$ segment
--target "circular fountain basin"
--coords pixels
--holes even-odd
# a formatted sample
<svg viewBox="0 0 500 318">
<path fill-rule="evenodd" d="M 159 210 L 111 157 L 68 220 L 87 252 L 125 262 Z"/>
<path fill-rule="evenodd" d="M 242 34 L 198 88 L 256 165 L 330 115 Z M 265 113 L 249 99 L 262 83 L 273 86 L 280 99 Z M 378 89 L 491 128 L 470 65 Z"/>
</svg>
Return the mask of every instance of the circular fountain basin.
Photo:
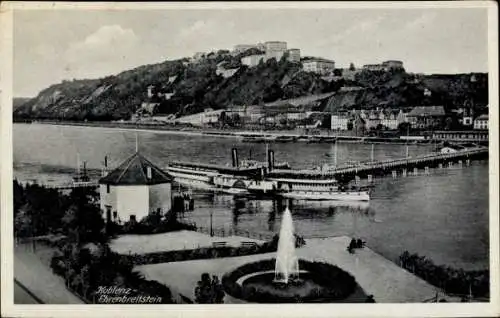
<svg viewBox="0 0 500 318">
<path fill-rule="evenodd" d="M 299 268 L 303 268 L 299 271 L 298 279 L 290 279 L 287 283 L 280 281 L 275 281 L 275 260 L 271 259 L 248 264 L 242 266 L 223 276 L 222 283 L 226 294 L 235 299 L 253 303 L 277 303 L 318 302 L 341 302 L 352 294 L 353 294 L 357 287 L 355 280 L 350 274 L 331 264 L 299 260 Z"/>
<path fill-rule="evenodd" d="M 267 270 L 265 271 L 257 272 L 248 274 L 239 278 L 236 282 L 237 284 L 241 285 L 248 279 L 265 274 L 272 274 L 274 279 L 275 271 L 273 270 Z M 299 271 L 299 276 L 301 276 L 303 274 L 308 273 L 308 271 L 302 270 Z M 282 282 L 277 282 L 280 283 Z"/>
<path fill-rule="evenodd" d="M 243 288 L 247 289 L 254 290 L 258 293 L 270 294 L 281 299 L 298 300 L 313 297 L 321 291 L 323 287 L 312 280 L 308 271 L 303 270 L 299 272 L 299 277 L 295 279 L 291 279 L 287 282 L 275 280 L 275 271 L 264 271 L 250 274 L 243 277 L 238 280 Z"/>
</svg>

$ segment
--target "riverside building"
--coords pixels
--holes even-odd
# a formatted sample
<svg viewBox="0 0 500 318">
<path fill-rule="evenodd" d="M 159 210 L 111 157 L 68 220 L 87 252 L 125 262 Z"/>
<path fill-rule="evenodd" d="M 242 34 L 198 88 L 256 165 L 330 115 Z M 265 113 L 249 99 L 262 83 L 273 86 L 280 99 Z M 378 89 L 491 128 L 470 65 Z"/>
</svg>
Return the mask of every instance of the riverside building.
<svg viewBox="0 0 500 318">
<path fill-rule="evenodd" d="M 171 209 L 171 202 L 172 198 L 171 191 L 172 178 L 168 174 L 152 163 L 138 152 L 136 152 L 115 169 L 108 173 L 99 180 L 100 204 L 101 211 L 104 211 L 104 217 L 106 221 L 115 221 L 119 222 L 134 221 L 139 221 L 153 211 L 159 211 L 163 214 L 168 213 Z"/>
</svg>

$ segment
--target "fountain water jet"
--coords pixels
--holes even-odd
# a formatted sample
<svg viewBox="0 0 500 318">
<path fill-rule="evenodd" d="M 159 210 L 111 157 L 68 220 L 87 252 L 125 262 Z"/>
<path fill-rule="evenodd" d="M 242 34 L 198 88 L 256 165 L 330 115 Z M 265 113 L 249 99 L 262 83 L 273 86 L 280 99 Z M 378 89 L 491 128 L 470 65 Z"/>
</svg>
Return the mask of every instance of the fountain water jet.
<svg viewBox="0 0 500 318">
<path fill-rule="evenodd" d="M 259 303 L 332 302 L 342 301 L 354 292 L 358 286 L 353 276 L 334 265 L 322 262 L 309 261 L 297 258 L 295 251 L 296 242 L 290 209 L 286 208 L 282 217 L 276 259 L 267 259 L 243 265 L 224 275 L 222 281 L 226 294 L 233 298 L 238 299 L 238 303 L 242 300 L 255 303 Z M 301 268 L 299 272 L 299 262 Z"/>
<path fill-rule="evenodd" d="M 295 248 L 296 240 L 295 240 L 293 223 L 291 213 L 287 206 L 283 213 L 279 237 L 275 269 L 275 277 L 274 282 L 288 284 L 290 279 L 297 279 L 299 272 L 298 259 L 295 252 Z"/>
</svg>

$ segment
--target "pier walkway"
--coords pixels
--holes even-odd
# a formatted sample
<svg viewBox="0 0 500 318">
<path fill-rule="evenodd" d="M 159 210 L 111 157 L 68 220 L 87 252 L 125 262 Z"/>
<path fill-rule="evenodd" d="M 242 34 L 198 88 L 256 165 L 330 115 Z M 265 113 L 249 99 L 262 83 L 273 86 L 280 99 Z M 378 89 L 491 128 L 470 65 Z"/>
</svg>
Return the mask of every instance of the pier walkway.
<svg viewBox="0 0 500 318">
<path fill-rule="evenodd" d="M 341 179 L 347 177 L 353 177 L 357 176 L 361 178 L 377 175 L 396 174 L 400 171 L 404 175 L 411 172 L 418 173 L 418 169 L 425 169 L 426 172 L 430 168 L 449 166 L 456 163 L 461 164 L 470 164 L 471 160 L 488 159 L 488 147 L 479 147 L 448 153 L 436 153 L 415 157 L 410 157 L 381 161 L 366 162 L 354 165 L 348 165 L 340 166 L 335 168 L 319 170 L 276 170 L 272 171 L 273 177 L 286 175 L 290 176 L 297 175 L 306 175 L 312 178 L 326 178 L 331 177 Z"/>
<path fill-rule="evenodd" d="M 451 166 L 456 163 L 460 165 L 464 164 L 469 165 L 472 160 L 481 160 L 488 159 L 489 152 L 488 147 L 478 147 L 447 153 L 435 153 L 414 157 L 409 157 L 380 161 L 372 161 L 346 165 L 333 168 L 329 167 L 325 169 L 294 170 L 284 169 L 274 169 L 266 175 L 275 178 L 303 177 L 305 176 L 312 179 L 321 179 L 334 178 L 340 180 L 351 180 L 355 178 L 368 178 L 369 180 L 374 176 L 381 176 L 391 174 L 395 177 L 396 175 L 401 174 L 405 176 L 412 173 L 416 175 L 419 169 L 424 169 L 426 174 L 429 168 Z M 86 182 L 74 182 L 54 184 L 38 184 L 41 186 L 52 189 L 63 190 L 69 190 L 77 188 L 97 188 L 99 185 L 97 180 L 93 180 Z M 23 185 L 28 184 L 25 181 Z"/>
<path fill-rule="evenodd" d="M 90 181 L 88 182 L 73 182 L 53 183 L 49 183 L 27 182 L 20 182 L 23 186 L 30 185 L 35 185 L 35 184 L 48 189 L 65 190 L 70 190 L 78 188 L 97 188 L 99 185 L 98 181 Z"/>
</svg>

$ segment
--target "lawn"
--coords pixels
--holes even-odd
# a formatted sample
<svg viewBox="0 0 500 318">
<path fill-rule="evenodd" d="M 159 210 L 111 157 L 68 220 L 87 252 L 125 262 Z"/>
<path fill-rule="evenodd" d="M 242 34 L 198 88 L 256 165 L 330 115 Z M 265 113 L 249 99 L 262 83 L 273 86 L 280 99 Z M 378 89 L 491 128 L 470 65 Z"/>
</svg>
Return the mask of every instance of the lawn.
<svg viewBox="0 0 500 318">
<path fill-rule="evenodd" d="M 123 235 L 115 239 L 110 242 L 110 248 L 115 252 L 121 254 L 143 254 L 156 252 L 181 250 L 208 247 L 212 247 L 212 243 L 217 242 L 226 242 L 227 246 L 235 247 L 239 247 L 242 242 L 254 242 L 258 244 L 264 243 L 264 241 L 243 237 L 236 236 L 220 237 L 212 237 L 206 234 L 192 231 L 182 231 L 170 232 L 166 233 L 145 235 L 132 235 L 134 234 Z"/>
</svg>

